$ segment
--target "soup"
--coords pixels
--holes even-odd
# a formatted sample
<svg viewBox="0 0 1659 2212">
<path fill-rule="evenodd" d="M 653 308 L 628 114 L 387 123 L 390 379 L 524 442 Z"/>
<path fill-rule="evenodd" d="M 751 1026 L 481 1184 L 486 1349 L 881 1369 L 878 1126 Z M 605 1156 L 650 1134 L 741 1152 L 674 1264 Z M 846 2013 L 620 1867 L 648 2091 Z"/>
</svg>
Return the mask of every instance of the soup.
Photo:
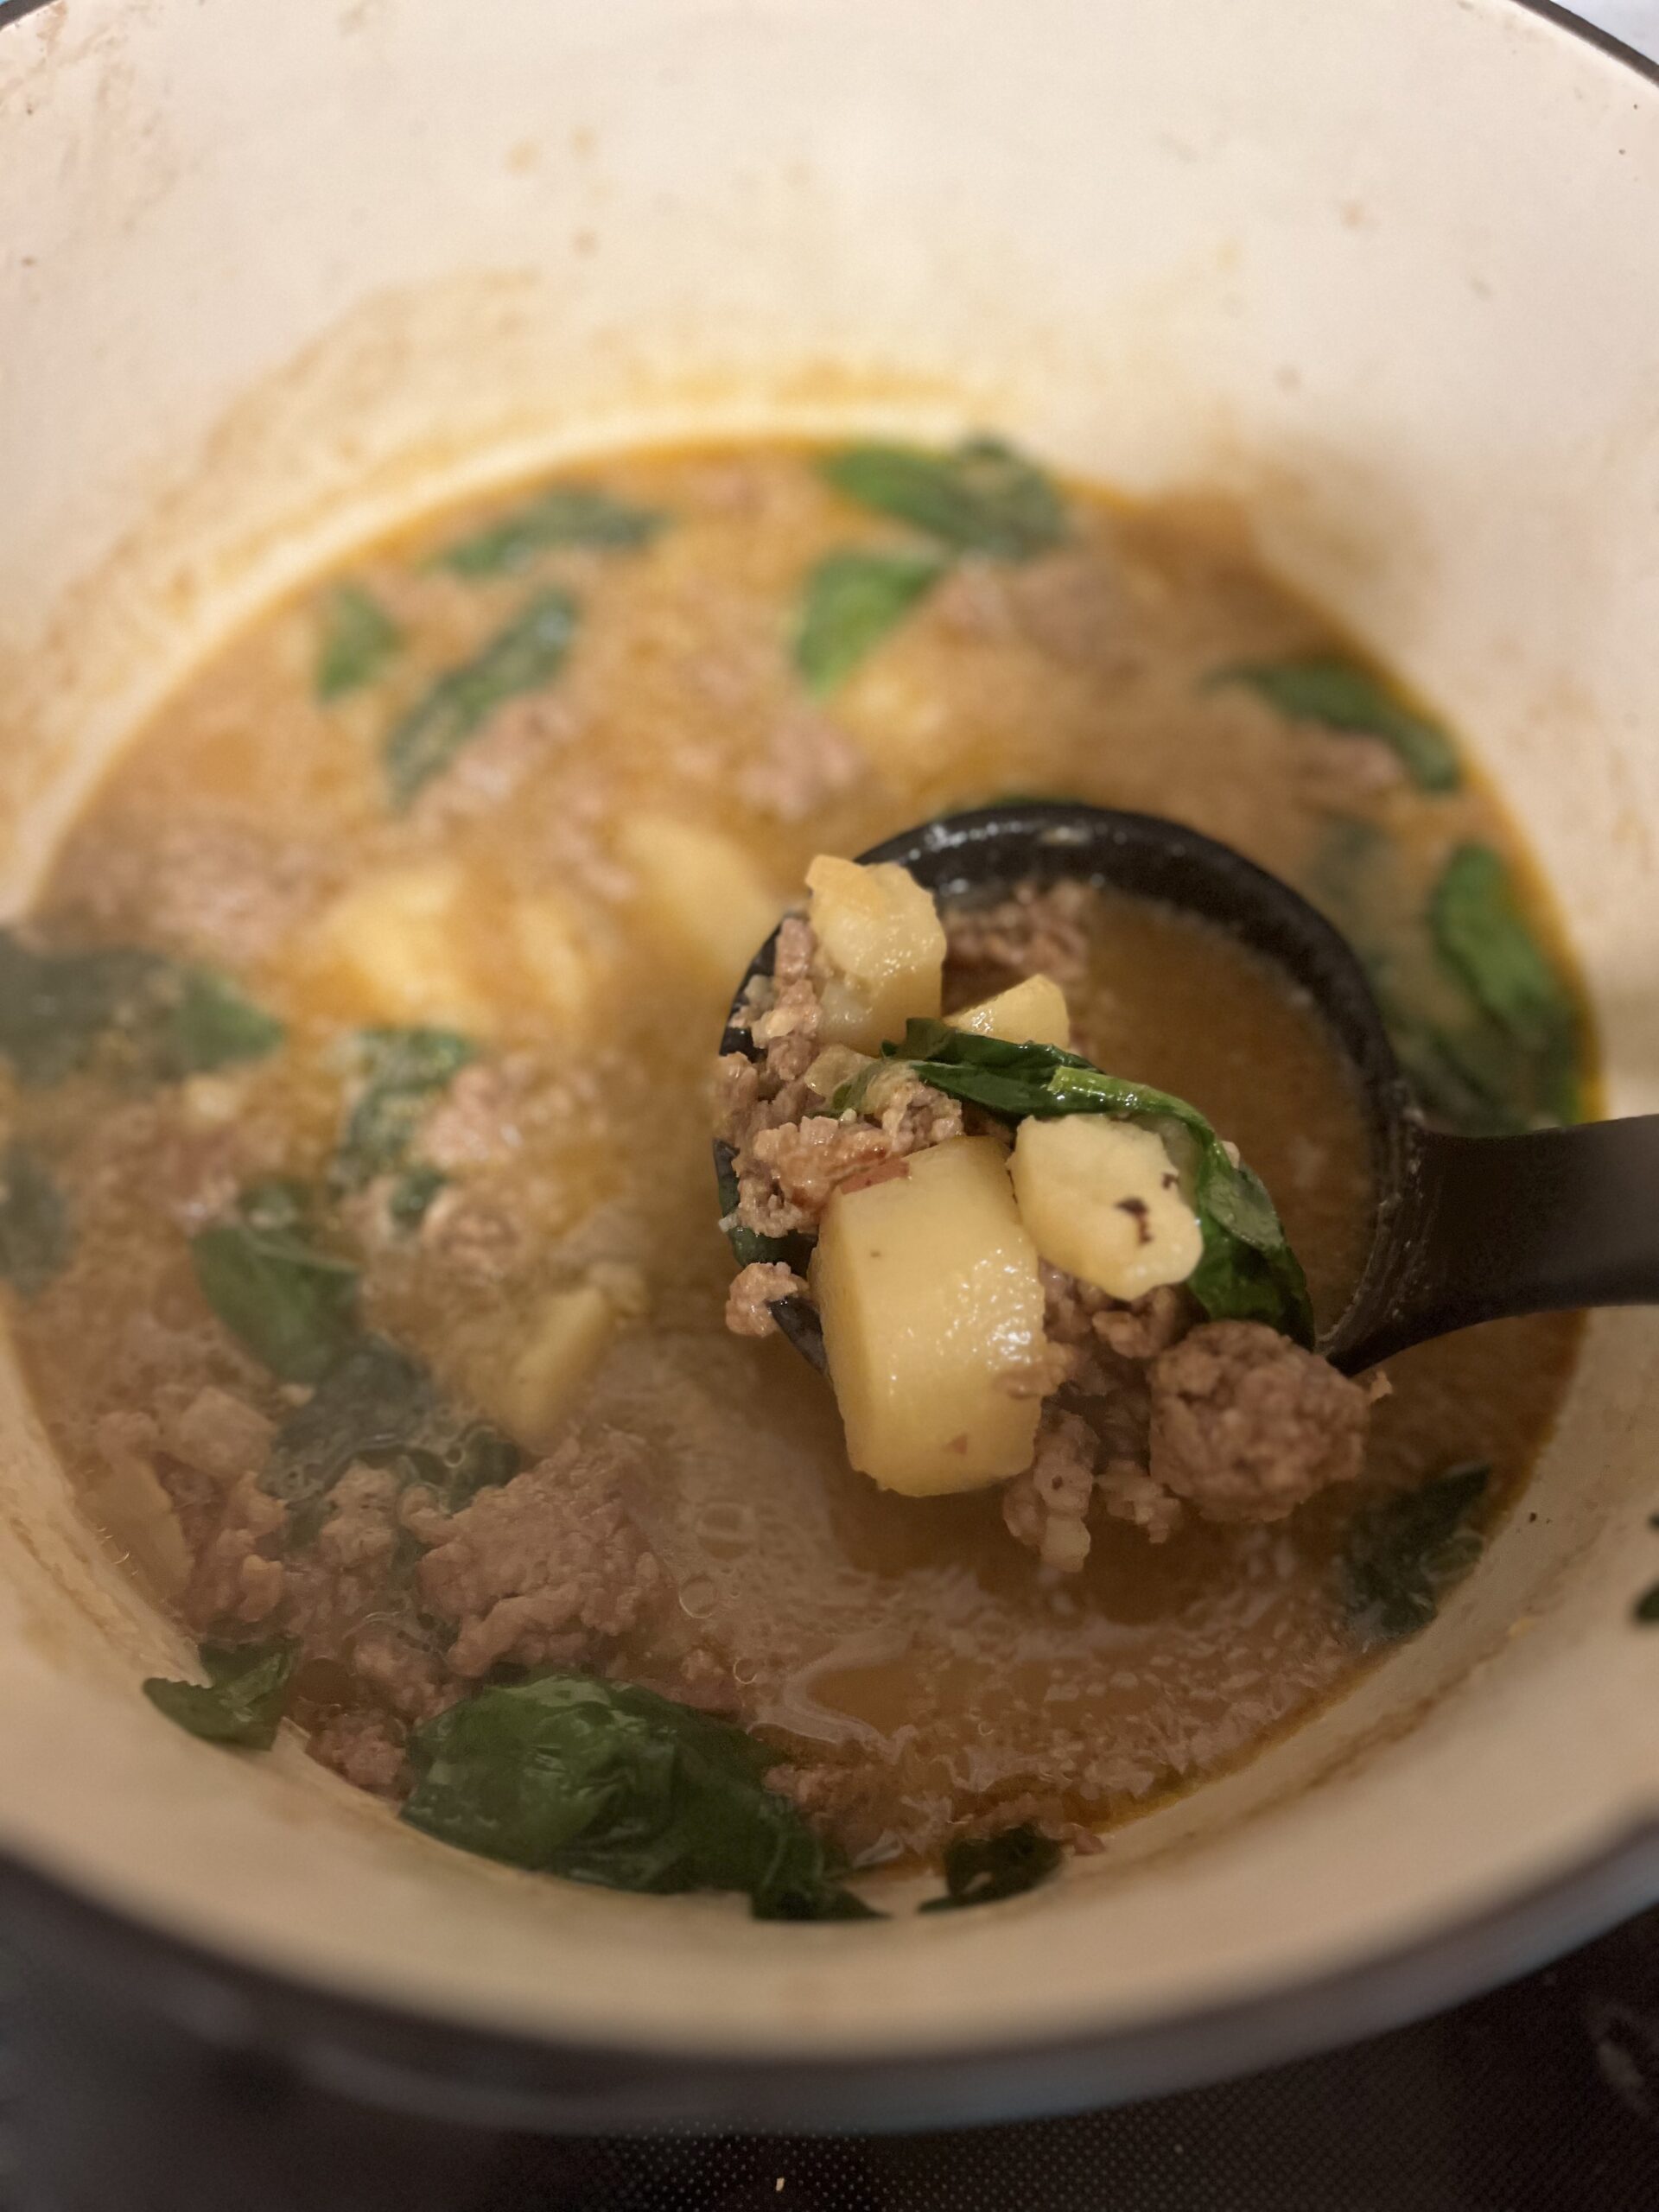
<svg viewBox="0 0 1659 2212">
<path fill-rule="evenodd" d="M 283 1706 L 327 1764 L 395 1802 L 466 1770 L 461 1732 L 539 1680 L 632 1686 L 755 1738 L 768 1781 L 853 1867 L 937 1856 L 954 1838 L 1018 1829 L 1077 1842 L 1245 1757 L 1347 1684 L 1382 1643 L 1421 1623 L 1524 1478 L 1567 1381 L 1575 1324 L 1548 1318 L 1471 1332 L 1393 1362 L 1359 1479 L 1262 1525 L 1187 1520 L 1162 1542 L 1103 1512 L 1072 1574 L 1010 1541 L 995 1495 L 892 1496 L 849 1467 L 832 1397 L 789 1349 L 722 1328 L 731 1273 L 709 1163 L 710 1060 L 734 983 L 821 853 L 853 854 L 925 816 L 1014 791 L 1074 797 L 1175 817 L 1238 847 L 1322 904 L 1364 954 L 1427 1112 L 1476 1133 L 1569 1119 L 1587 1081 L 1584 1025 L 1515 833 L 1445 733 L 1199 514 L 1124 508 L 982 440 L 950 454 L 766 446 L 641 454 L 426 521 L 270 611 L 199 671 L 134 743 L 71 831 L 34 912 L 0 959 L 10 1142 L 0 1242 L 35 1400 L 86 1507 L 158 1599 L 212 1645 L 216 1683 L 174 1711 L 206 1733 L 256 1741 Z M 1118 903 L 1086 935 L 1072 1014 L 1093 1059 L 1191 1100 L 1265 1179 L 1327 1319 L 1353 1278 L 1367 1232 L 1364 1152 L 1344 1073 L 1310 1012 L 1227 944 L 1153 908 Z M 989 930 L 957 963 L 963 997 L 1007 968 Z M 461 1811 L 436 1832 L 515 1856 Z M 721 1883 L 688 1859 L 635 1885 Z"/>
</svg>

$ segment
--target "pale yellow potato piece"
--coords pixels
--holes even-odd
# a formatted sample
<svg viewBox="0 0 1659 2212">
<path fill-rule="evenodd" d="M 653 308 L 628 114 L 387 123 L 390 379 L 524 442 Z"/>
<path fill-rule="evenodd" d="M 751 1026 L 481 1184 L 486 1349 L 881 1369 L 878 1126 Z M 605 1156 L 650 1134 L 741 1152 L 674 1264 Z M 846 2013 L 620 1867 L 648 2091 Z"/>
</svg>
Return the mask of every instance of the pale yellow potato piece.
<svg viewBox="0 0 1659 2212">
<path fill-rule="evenodd" d="M 514 944 L 531 988 L 563 1029 L 581 1027 L 592 1009 L 596 992 L 594 965 L 566 901 L 554 892 L 524 894 L 513 900 L 511 919 Z"/>
<path fill-rule="evenodd" d="M 626 817 L 618 831 L 621 855 L 638 877 L 640 907 L 664 944 L 707 976 L 735 987 L 755 954 L 776 925 L 786 902 L 744 847 L 720 831 L 647 812 Z"/>
<path fill-rule="evenodd" d="M 478 1342 L 462 1351 L 459 1364 L 467 1388 L 483 1410 L 531 1451 L 549 1448 L 572 1413 L 581 1389 L 608 1347 L 620 1319 L 617 1304 L 601 1286 L 590 1281 L 543 1295 L 505 1339 Z"/>
<path fill-rule="evenodd" d="M 376 871 L 361 879 L 326 909 L 315 926 L 311 946 L 327 995 L 340 1002 L 347 1018 L 393 1025 L 448 1023 L 475 1034 L 493 1027 L 493 1011 L 468 958 L 465 871 L 450 861 L 435 861 Z"/>
<path fill-rule="evenodd" d="M 1019 1472 L 1032 1461 L 1039 1412 L 1038 1400 L 1009 1395 L 1002 1378 L 1029 1363 L 1043 1345 L 1044 1301 L 1035 1245 L 1017 1215 L 1002 1147 L 991 1137 L 957 1138 L 910 1157 L 905 1175 L 833 1197 L 824 1216 L 810 1271 L 851 1464 L 884 1487 L 918 1497 L 975 1489 Z"/>
<path fill-rule="evenodd" d="M 901 1039 L 909 1018 L 936 1018 L 940 1012 L 945 935 L 931 894 L 896 863 L 861 864 L 831 855 L 818 855 L 808 868 L 809 918 L 817 939 L 822 1014 L 819 1033 L 823 1041 L 873 1053 L 883 1041 Z"/>
<path fill-rule="evenodd" d="M 992 996 L 950 1015 L 950 1026 L 1012 1044 L 1037 1043 L 1070 1048 L 1071 1022 L 1065 997 L 1060 985 L 1046 975 L 1036 974 Z"/>
<path fill-rule="evenodd" d="M 1199 1222 L 1183 1196 L 1171 1157 L 1155 1134 L 1135 1125 L 1103 1116 L 1080 1115 L 1050 1120 L 1027 1119 L 1019 1127 L 1012 1162 L 1013 1185 L 1020 1216 L 1044 1260 L 1127 1302 L 1156 1287 L 1183 1281 L 1192 1273 L 1204 1250 Z"/>
</svg>

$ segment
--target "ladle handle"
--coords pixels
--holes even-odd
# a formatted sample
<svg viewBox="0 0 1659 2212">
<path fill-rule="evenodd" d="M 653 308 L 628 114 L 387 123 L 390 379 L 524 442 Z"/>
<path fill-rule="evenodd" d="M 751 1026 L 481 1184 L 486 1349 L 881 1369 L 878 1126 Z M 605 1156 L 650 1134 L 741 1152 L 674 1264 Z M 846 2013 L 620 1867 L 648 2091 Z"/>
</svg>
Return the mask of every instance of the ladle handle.
<svg viewBox="0 0 1659 2212">
<path fill-rule="evenodd" d="M 1422 1132 L 1391 1241 L 1401 1256 L 1389 1281 L 1340 1329 L 1329 1353 L 1344 1370 L 1356 1371 L 1421 1341 L 1480 1321 L 1549 1311 L 1659 1301 L 1659 1115 L 1625 1118 L 1516 1136 L 1475 1139 Z"/>
</svg>

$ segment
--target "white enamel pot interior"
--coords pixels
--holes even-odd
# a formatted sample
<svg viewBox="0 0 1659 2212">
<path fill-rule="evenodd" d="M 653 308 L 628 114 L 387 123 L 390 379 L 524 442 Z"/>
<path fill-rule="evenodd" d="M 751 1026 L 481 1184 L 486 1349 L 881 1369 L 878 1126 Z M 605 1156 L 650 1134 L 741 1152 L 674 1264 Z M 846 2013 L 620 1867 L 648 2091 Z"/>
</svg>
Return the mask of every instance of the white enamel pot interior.
<svg viewBox="0 0 1659 2212">
<path fill-rule="evenodd" d="M 1282 574 L 1317 594 L 1470 733 L 1536 842 L 1594 987 L 1615 1111 L 1659 1105 L 1659 85 L 1636 63 L 1508 0 L 60 0 L 0 30 L 0 870 L 15 910 L 99 766 L 204 646 L 288 582 L 410 508 L 583 449 L 702 428 L 1001 425 L 1058 461 L 1140 493 L 1199 492 L 1237 503 Z M 136 1690 L 186 1654 L 79 1518 L 12 1376 L 0 1389 L 0 1834 L 16 1929 L 133 1978 L 139 1994 L 385 2093 L 592 2126 L 655 2116 L 913 2122 L 1131 2094 L 1358 2032 L 1524 1968 L 1659 1892 L 1659 1637 L 1631 1627 L 1631 1597 L 1654 1576 L 1659 1319 L 1602 1316 L 1531 1496 L 1433 1627 L 1312 1725 L 1235 1776 L 1130 1827 L 1049 1891 L 993 1911 L 843 1928 L 757 1926 L 728 1900 L 643 1901 L 519 1876 L 410 1833 L 286 1742 L 263 1761 L 217 1751 L 169 1729 Z"/>
</svg>

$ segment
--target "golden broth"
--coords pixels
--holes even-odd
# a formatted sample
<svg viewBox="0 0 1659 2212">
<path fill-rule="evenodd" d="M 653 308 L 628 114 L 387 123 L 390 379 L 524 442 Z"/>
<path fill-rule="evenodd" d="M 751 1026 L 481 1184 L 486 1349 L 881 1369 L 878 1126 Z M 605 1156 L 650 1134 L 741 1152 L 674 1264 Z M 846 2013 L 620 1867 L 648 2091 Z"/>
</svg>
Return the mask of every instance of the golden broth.
<svg viewBox="0 0 1659 2212">
<path fill-rule="evenodd" d="M 325 1180 L 341 1123 L 346 1043 L 364 1024 L 449 1022 L 511 1079 L 506 1133 L 450 1172 L 474 1211 L 506 1224 L 496 1250 L 461 1254 L 418 1234 L 362 1246 L 348 1208 L 336 1226 L 363 1264 L 365 1318 L 448 1378 L 464 1371 L 456 1346 L 511 1330 L 531 1297 L 602 1276 L 631 1287 L 569 1414 L 644 1441 L 650 1473 L 632 1502 L 677 1597 L 670 1624 L 621 1647 L 617 1671 L 660 1675 L 661 1647 L 707 1651 L 741 1717 L 848 1770 L 847 1834 L 868 1856 L 931 1848 L 953 1821 L 1027 1792 L 1097 1825 L 1243 1755 L 1335 1691 L 1363 1662 L 1344 1627 L 1334 1567 L 1352 1500 L 1330 1496 L 1272 1527 L 1195 1526 L 1162 1547 L 1103 1522 L 1083 1574 L 1056 1578 L 1007 1540 L 994 1495 L 917 1503 L 886 1496 L 847 1469 L 830 1394 L 784 1344 L 734 1342 L 720 1325 L 731 1261 L 716 1229 L 708 1137 L 709 1067 L 735 975 L 819 849 L 854 853 L 928 814 L 1013 791 L 1053 792 L 1180 817 L 1287 876 L 1417 975 L 1431 969 L 1421 924 L 1430 887 L 1457 846 L 1478 839 L 1524 863 L 1489 792 L 1419 791 L 1382 744 L 1291 719 L 1218 669 L 1338 645 L 1328 626 L 1189 517 L 1128 512 L 1070 486 L 1068 542 L 1030 563 L 960 562 L 825 698 L 804 691 L 789 651 L 804 576 L 827 553 L 906 537 L 830 490 L 800 449 L 762 446 L 620 455 L 600 471 L 607 493 L 671 518 L 645 544 L 547 550 L 495 577 L 456 575 L 432 556 L 520 505 L 524 494 L 475 504 L 366 551 L 349 569 L 403 633 L 373 678 L 329 702 L 312 685 L 328 587 L 301 593 L 234 639 L 167 704 L 73 828 L 37 912 L 48 943 L 137 943 L 220 968 L 288 1026 L 282 1051 L 157 1091 L 79 1074 L 47 1094 L 11 1090 L 12 1120 L 64 1186 L 76 1231 L 70 1262 L 20 1313 L 35 1398 L 73 1476 L 106 1483 L 99 1418 L 216 1382 L 279 1418 L 295 1402 L 213 1317 L 193 1277 L 188 1238 L 262 1173 Z M 1363 1252 L 1363 1147 L 1344 1076 L 1313 1018 L 1236 951 L 1192 925 L 1118 900 L 1077 1015 L 1092 1058 L 1192 1098 L 1265 1177 L 1328 1317 Z M 1376 1485 L 1412 1483 L 1462 1458 L 1491 1459 L 1499 1503 L 1522 1481 L 1566 1386 L 1575 1325 L 1558 1318 L 1477 1332 L 1395 1362 L 1367 1463 Z M 556 680 L 499 707 L 404 812 L 389 808 L 379 752 L 386 732 L 439 677 L 551 586 L 580 601 L 575 642 Z M 307 1677 L 312 1712 L 354 1696 L 349 1630 Z M 685 830 L 717 841 L 686 862 Z M 664 851 L 697 880 L 667 883 Z"/>
</svg>

